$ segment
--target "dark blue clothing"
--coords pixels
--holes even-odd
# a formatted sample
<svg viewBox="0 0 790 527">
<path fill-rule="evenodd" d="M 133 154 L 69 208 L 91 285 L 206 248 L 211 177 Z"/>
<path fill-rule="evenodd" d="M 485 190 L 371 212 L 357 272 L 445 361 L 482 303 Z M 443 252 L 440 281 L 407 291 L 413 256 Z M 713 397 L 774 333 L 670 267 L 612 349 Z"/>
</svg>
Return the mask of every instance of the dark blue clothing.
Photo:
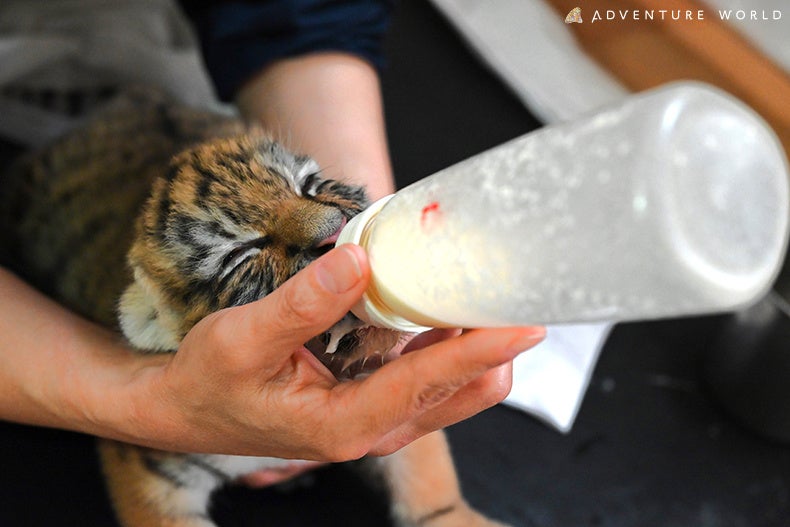
<svg viewBox="0 0 790 527">
<path fill-rule="evenodd" d="M 194 23 L 199 37 L 206 65 L 222 100 L 231 100 L 242 84 L 275 60 L 315 51 L 344 51 L 360 56 L 380 68 L 383 62 L 382 47 L 383 36 L 388 24 L 393 0 L 287 0 L 190 2 L 186 0 L 181 5 Z"/>
</svg>

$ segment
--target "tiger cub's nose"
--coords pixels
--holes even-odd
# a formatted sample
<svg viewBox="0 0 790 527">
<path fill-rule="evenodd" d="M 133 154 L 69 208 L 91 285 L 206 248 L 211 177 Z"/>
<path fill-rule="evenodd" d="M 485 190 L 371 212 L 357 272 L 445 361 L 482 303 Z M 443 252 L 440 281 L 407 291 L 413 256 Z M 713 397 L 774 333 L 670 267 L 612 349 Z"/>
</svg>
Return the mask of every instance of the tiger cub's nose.
<svg viewBox="0 0 790 527">
<path fill-rule="evenodd" d="M 343 213 L 338 209 L 324 204 L 307 202 L 298 202 L 282 206 L 277 217 L 274 231 L 278 240 L 292 252 L 296 252 L 314 249 L 328 250 L 336 242 L 340 232 L 347 222 Z"/>
</svg>

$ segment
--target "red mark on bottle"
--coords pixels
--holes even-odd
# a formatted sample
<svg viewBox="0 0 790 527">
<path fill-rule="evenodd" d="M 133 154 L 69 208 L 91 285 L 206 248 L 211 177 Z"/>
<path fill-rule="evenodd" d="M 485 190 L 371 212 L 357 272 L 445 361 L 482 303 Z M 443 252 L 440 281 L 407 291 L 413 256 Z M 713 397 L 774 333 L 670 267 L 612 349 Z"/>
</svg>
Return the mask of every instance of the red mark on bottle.
<svg viewBox="0 0 790 527">
<path fill-rule="evenodd" d="M 434 201 L 423 207 L 421 215 L 420 224 L 423 229 L 428 230 L 435 228 L 440 224 L 442 217 L 442 213 L 439 202 Z"/>
</svg>

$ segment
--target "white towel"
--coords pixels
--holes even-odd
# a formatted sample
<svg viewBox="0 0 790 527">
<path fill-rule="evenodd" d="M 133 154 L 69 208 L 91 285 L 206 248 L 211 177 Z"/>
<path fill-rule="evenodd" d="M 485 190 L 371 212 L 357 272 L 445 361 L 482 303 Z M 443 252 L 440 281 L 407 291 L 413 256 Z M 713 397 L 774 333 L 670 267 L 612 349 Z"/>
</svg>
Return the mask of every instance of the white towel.
<svg viewBox="0 0 790 527">
<path fill-rule="evenodd" d="M 190 26 L 172 0 L 2 0 L 0 9 L 0 88 L 11 85 L 36 91 L 48 90 L 62 92 L 81 90 L 86 91 L 108 85 L 142 84 L 160 86 L 184 102 L 195 105 L 220 108 L 205 70 Z M 74 117 L 46 110 L 13 98 L 0 96 L 0 135 L 31 146 L 46 142 L 79 122 Z"/>
</svg>

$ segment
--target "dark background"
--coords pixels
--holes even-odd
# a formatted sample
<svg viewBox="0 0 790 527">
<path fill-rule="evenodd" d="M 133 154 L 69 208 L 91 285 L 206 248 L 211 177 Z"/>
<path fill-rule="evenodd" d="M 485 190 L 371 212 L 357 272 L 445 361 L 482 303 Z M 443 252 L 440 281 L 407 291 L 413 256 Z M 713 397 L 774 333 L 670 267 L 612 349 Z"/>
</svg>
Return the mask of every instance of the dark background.
<svg viewBox="0 0 790 527">
<path fill-rule="evenodd" d="M 709 393 L 703 372 L 707 361 L 719 352 L 730 317 L 721 316 L 621 325 L 614 329 L 603 351 L 572 433 L 564 436 L 522 413 L 500 405 L 448 430 L 465 493 L 471 502 L 489 515 L 517 526 L 574 527 L 586 526 L 777 527 L 790 525 L 790 447 L 764 439 L 737 424 Z M 400 186 L 541 125 L 472 55 L 445 22 L 425 1 L 401 1 L 388 42 L 389 67 L 382 75 L 393 161 Z M 0 423 L 0 526 L 113 526 L 114 522 L 103 489 L 91 439 L 78 434 Z M 342 466 L 318 470 L 292 488 L 255 491 L 239 488 L 222 491 L 215 500 L 214 516 L 222 526 L 387 526 L 385 502 Z M 3 144 L 2 156 L 7 159 L 14 149 Z"/>
</svg>

